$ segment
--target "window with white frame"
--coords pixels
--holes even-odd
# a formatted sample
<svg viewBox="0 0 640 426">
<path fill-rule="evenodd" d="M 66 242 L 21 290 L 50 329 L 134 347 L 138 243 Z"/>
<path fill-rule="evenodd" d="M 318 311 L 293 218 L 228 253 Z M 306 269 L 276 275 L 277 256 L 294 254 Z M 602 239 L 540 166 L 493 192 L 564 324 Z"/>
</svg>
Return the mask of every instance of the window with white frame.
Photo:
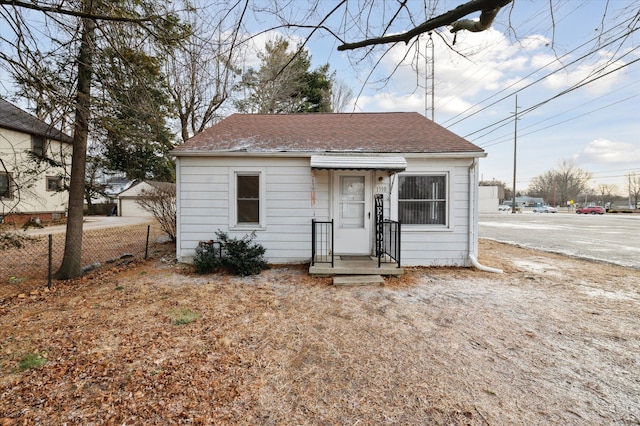
<svg viewBox="0 0 640 426">
<path fill-rule="evenodd" d="M 236 175 L 236 221 L 237 225 L 259 225 L 261 216 L 260 177 L 259 173 L 238 172 Z"/>
<path fill-rule="evenodd" d="M 46 155 L 46 141 L 44 137 L 39 135 L 32 135 L 32 152 L 36 155 L 40 157 L 45 157 Z"/>
<path fill-rule="evenodd" d="M 398 179 L 398 220 L 407 225 L 447 225 L 447 178 L 446 174 L 430 174 L 426 175 L 400 175 Z"/>
<path fill-rule="evenodd" d="M 12 178 L 11 173 L 4 172 L 0 172 L 0 198 L 9 199 L 13 199 L 13 182 Z"/>
<path fill-rule="evenodd" d="M 59 176 L 47 176 L 46 179 L 46 191 L 47 191 L 51 192 L 60 190 L 62 187 L 62 178 Z"/>
</svg>

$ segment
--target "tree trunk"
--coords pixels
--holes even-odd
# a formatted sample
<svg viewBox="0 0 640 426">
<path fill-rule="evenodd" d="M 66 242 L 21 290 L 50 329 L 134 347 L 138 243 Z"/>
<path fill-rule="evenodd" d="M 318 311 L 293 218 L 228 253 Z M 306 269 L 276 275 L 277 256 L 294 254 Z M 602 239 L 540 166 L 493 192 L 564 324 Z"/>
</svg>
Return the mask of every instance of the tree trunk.
<svg viewBox="0 0 640 426">
<path fill-rule="evenodd" d="M 82 38 L 78 54 L 78 84 L 76 96 L 76 103 L 71 174 L 69 192 L 68 213 L 64 254 L 61 266 L 55 275 L 55 279 L 70 279 L 80 276 L 82 272 L 81 257 L 82 249 L 84 185 L 86 166 L 86 157 L 90 108 L 90 94 L 93 62 L 93 53 L 95 38 L 95 22 L 87 18 L 82 18 Z M 85 3 L 84 10 L 91 8 Z"/>
</svg>

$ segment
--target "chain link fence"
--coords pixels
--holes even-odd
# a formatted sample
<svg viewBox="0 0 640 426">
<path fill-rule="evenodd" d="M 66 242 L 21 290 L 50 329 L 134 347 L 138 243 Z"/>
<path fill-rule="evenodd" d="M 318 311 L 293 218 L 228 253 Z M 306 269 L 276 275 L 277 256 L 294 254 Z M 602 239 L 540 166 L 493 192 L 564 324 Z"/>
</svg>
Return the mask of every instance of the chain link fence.
<svg viewBox="0 0 640 426">
<path fill-rule="evenodd" d="M 117 266 L 155 256 L 159 253 L 166 252 L 166 237 L 155 223 L 84 230 L 82 238 L 82 263 L 84 272 L 98 268 Z M 13 232 L 18 238 L 12 240 L 8 238 L 0 239 L 0 283 L 40 280 L 48 282 L 50 272 L 55 274 L 62 261 L 65 244 L 65 232 L 47 233 L 46 227 L 41 232 L 29 234 L 23 231 L 4 231 L 5 235 Z"/>
</svg>

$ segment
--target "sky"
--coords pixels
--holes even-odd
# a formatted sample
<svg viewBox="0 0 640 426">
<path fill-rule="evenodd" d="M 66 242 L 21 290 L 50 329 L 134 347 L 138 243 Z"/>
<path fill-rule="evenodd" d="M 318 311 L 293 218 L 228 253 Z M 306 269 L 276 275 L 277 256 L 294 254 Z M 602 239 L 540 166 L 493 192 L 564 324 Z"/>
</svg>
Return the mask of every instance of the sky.
<svg viewBox="0 0 640 426">
<path fill-rule="evenodd" d="M 503 180 L 510 188 L 513 184 L 514 149 L 516 145 L 516 188 L 525 191 L 533 178 L 567 161 L 592 174 L 591 187 L 596 189 L 600 184 L 617 185 L 619 195 L 625 195 L 625 175 L 640 171 L 640 24 L 640 0 L 553 0 L 551 10 L 549 0 L 515 0 L 498 14 L 491 29 L 480 33 L 458 32 L 455 42 L 445 26 L 432 33 L 433 49 L 426 47 L 428 36 L 421 37 L 418 52 L 415 44 L 398 44 L 384 54 L 389 46 L 345 52 L 337 52 L 338 40 L 327 32 L 316 31 L 305 46 L 311 55 L 313 69 L 328 62 L 333 73 L 353 90 L 355 98 L 346 111 L 365 112 L 414 111 L 434 118 L 436 122 L 484 149 L 488 156 L 480 161 L 481 180 Z M 301 12 L 309 2 L 302 0 L 290 0 L 282 12 L 290 19 L 310 19 L 307 24 L 317 23 L 317 16 L 309 18 Z M 425 3 L 436 6 L 432 13 L 437 15 L 462 4 L 465 0 L 430 0 Z M 274 25 L 267 18 L 248 23 L 247 30 L 258 33 Z M 399 19 L 388 33 L 406 32 L 413 25 L 405 19 Z M 252 42 L 260 49 L 266 41 L 281 33 L 271 31 L 254 38 Z M 310 30 L 304 29 L 295 34 L 284 35 L 296 41 L 303 40 Z M 434 79 L 429 79 L 432 66 L 426 67 L 425 52 L 432 58 Z M 257 56 L 252 55 L 244 66 L 257 66 Z M 324 0 L 319 4 L 328 8 L 334 7 L 337 1 Z M 0 85 L 0 96 L 9 86 L 6 82 Z M 337 28 L 341 23 L 328 21 L 327 25 Z M 468 18 L 477 18 L 478 12 Z"/>
<path fill-rule="evenodd" d="M 490 30 L 478 33 L 459 32 L 454 47 L 447 27 L 432 35 L 433 49 L 426 49 L 426 35 L 420 43 L 420 53 L 416 54 L 414 46 L 399 45 L 381 59 L 373 53 L 369 59 L 356 64 L 359 55 L 337 52 L 335 40 L 329 37 L 312 39 L 308 46 L 315 64 L 330 63 L 332 70 L 358 94 L 350 110 L 359 112 L 398 111 L 416 111 L 431 118 L 430 100 L 433 92 L 433 115 L 436 122 L 484 149 L 489 156 L 479 162 L 482 180 L 497 179 L 513 186 L 514 148 L 516 144 L 516 188 L 525 191 L 532 178 L 552 169 L 557 169 L 561 161 L 567 161 L 592 174 L 591 188 L 602 184 L 617 185 L 620 195 L 625 193 L 626 174 L 640 171 L 640 43 L 639 2 L 628 0 L 591 1 L 555 0 L 552 12 L 546 0 L 515 0 L 514 5 L 502 9 Z M 433 81 L 425 78 L 425 50 L 433 59 Z M 438 8 L 440 12 L 452 9 L 463 1 L 450 1 Z M 380 61 L 374 73 L 368 80 L 372 62 Z M 378 78 L 391 76 L 385 84 L 375 83 Z M 515 123 L 516 95 L 518 116 Z"/>
</svg>

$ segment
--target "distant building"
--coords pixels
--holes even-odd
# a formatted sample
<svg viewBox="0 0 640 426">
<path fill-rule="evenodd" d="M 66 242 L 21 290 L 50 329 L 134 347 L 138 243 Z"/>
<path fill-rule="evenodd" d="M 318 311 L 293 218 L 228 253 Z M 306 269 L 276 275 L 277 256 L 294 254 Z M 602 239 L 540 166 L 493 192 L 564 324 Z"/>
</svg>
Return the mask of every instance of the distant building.
<svg viewBox="0 0 640 426">
<path fill-rule="evenodd" d="M 63 217 L 68 207 L 68 193 L 62 189 L 65 187 L 65 170 L 61 167 L 55 167 L 56 163 L 61 164 L 65 158 L 70 160 L 72 149 L 72 138 L 25 111 L 0 98 L 0 222 L 22 223 L 31 219 L 54 220 Z"/>
<path fill-rule="evenodd" d="M 516 197 L 516 207 L 535 207 L 542 206 L 546 205 L 544 199 L 539 197 L 534 197 L 524 196 L 522 197 Z M 503 202 L 504 205 L 512 206 L 512 200 L 508 199 Z"/>
</svg>

